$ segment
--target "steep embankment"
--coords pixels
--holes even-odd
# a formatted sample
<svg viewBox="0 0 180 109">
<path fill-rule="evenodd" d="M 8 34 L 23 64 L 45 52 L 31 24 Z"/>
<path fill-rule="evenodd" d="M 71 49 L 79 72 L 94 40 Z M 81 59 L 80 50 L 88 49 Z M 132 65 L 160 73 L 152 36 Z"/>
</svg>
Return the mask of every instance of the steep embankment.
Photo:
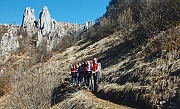
<svg viewBox="0 0 180 109">
<path fill-rule="evenodd" d="M 53 105 L 52 109 L 78 109 L 86 109 L 93 108 L 95 109 L 99 108 L 103 109 L 107 108 L 112 109 L 132 109 L 132 108 L 125 106 L 115 104 L 106 100 L 105 100 L 98 98 L 95 96 L 90 92 L 82 87 L 74 86 L 68 83 L 63 83 L 63 84 L 56 88 L 57 89 L 53 91 L 53 96 L 52 100 L 54 107 Z"/>
</svg>

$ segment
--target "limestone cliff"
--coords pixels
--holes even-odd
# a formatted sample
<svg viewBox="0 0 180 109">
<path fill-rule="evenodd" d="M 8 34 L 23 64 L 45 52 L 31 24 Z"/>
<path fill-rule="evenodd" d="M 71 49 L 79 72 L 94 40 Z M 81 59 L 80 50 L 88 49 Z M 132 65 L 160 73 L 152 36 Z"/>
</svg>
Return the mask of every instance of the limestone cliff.
<svg viewBox="0 0 180 109">
<path fill-rule="evenodd" d="M 1 36 L 0 45 L 0 49 L 1 53 L 0 51 L 0 57 L 9 53 L 12 51 L 15 51 L 19 46 L 18 38 L 19 38 L 21 37 L 17 35 L 17 32 L 18 28 L 13 26 L 14 25 L 10 26 L 6 26 L 7 29 L 8 27 L 7 31 L 8 32 L 6 32 Z M 3 27 L 2 25 L 1 27 Z"/>
<path fill-rule="evenodd" d="M 21 28 L 17 25 L 10 25 L 12 26 L 6 25 L 0 25 L 0 56 L 3 56 L 13 51 L 15 51 L 19 48 L 23 48 L 25 46 L 29 46 L 30 43 L 36 47 L 39 47 L 41 50 L 43 46 L 47 51 L 51 51 L 59 42 L 63 37 L 68 36 L 79 37 L 81 33 L 85 31 L 93 25 L 93 22 L 89 21 L 87 21 L 84 25 L 80 25 L 76 23 L 60 22 L 58 22 L 54 19 L 52 19 L 49 11 L 47 7 L 45 6 L 44 6 L 39 15 L 39 19 L 36 19 L 34 12 L 35 10 L 28 7 L 24 10 Z M 22 37 L 23 39 L 25 41 L 22 41 Z"/>
<path fill-rule="evenodd" d="M 55 20 L 53 19 L 51 19 L 51 17 L 47 7 L 45 5 L 39 15 L 38 27 L 41 31 L 42 35 L 48 34 L 52 31 L 57 28 L 56 25 L 57 24 Z"/>
<path fill-rule="evenodd" d="M 94 23 L 92 21 L 88 21 L 83 25 L 78 25 L 77 23 L 59 22 L 58 22 L 54 19 L 52 19 L 49 11 L 47 6 L 44 6 L 42 10 L 41 10 L 39 15 L 39 19 L 35 20 L 34 10 L 29 7 L 25 9 L 23 16 L 22 27 L 27 33 L 30 36 L 34 35 L 33 36 L 33 38 L 37 40 L 34 41 L 38 44 L 34 44 L 38 46 L 39 48 L 42 44 L 42 41 L 47 42 L 46 47 L 47 45 L 47 50 L 50 51 L 56 46 L 60 39 L 66 36 L 72 35 L 77 37 L 81 35 L 80 34 L 84 32 L 88 29 L 93 26 Z M 45 37 L 47 38 L 44 38 Z"/>
<path fill-rule="evenodd" d="M 32 9 L 29 7 L 28 6 L 25 10 L 23 15 L 22 26 L 24 29 L 30 36 L 35 33 L 35 23 L 34 23 L 36 18 L 35 17 L 34 13 L 34 9 Z"/>
</svg>

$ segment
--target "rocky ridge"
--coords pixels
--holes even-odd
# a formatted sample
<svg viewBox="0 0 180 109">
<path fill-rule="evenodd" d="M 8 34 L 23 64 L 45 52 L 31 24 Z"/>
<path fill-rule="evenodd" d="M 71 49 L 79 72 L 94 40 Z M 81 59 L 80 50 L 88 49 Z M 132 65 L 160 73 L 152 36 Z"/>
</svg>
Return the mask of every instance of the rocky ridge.
<svg viewBox="0 0 180 109">
<path fill-rule="evenodd" d="M 1 26 L 0 43 L 1 41 L 0 48 L 0 56 L 3 56 L 11 52 L 15 51 L 19 48 L 23 48 L 21 47 L 25 45 L 19 44 L 22 39 L 26 37 L 27 38 L 23 40 L 28 40 L 32 41 L 31 44 L 35 47 L 42 49 L 43 46 L 48 52 L 51 52 L 53 48 L 55 48 L 63 37 L 70 36 L 77 38 L 81 36 L 80 35 L 88 29 L 93 26 L 94 23 L 92 21 L 88 21 L 84 24 L 82 25 L 76 24 L 78 23 L 58 22 L 54 19 L 51 18 L 50 13 L 47 7 L 48 6 L 44 6 L 39 15 L 39 19 L 36 19 L 34 12 L 35 10 L 28 7 L 25 10 L 23 16 L 22 23 L 21 27 L 14 25 L 8 26 L 10 25 L 0 25 Z"/>
<path fill-rule="evenodd" d="M 51 18 L 50 13 L 47 7 L 48 6 L 44 6 L 39 15 L 39 19 L 37 20 L 35 20 L 34 11 L 33 9 L 27 8 L 26 9 L 24 13 L 22 25 L 22 27 L 25 31 L 27 27 L 28 24 L 28 29 L 29 31 L 34 30 L 32 35 L 32 32 L 28 32 L 28 33 L 30 36 L 37 33 L 37 36 L 35 36 L 37 40 L 37 46 L 42 46 L 42 43 L 44 40 L 47 41 L 47 50 L 50 51 L 55 47 L 57 43 L 62 37 L 72 34 L 77 37 L 83 32 L 89 28 L 89 27 L 93 26 L 93 22 L 89 21 L 88 21 L 83 25 L 79 25 L 75 23 L 73 24 L 71 24 L 67 22 L 58 22 L 54 19 Z"/>
</svg>

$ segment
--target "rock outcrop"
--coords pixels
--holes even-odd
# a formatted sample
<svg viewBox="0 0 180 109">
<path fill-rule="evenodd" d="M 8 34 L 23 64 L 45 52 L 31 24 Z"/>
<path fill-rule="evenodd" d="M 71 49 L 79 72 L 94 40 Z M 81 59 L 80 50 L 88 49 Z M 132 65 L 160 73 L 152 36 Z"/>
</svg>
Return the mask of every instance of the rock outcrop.
<svg viewBox="0 0 180 109">
<path fill-rule="evenodd" d="M 37 20 L 35 19 L 34 10 L 29 7 L 26 8 L 23 15 L 22 27 L 29 33 L 27 34 L 34 34 L 34 32 L 41 31 L 41 33 L 43 36 L 52 34 L 51 35 L 55 33 L 56 34 L 60 37 L 67 35 L 67 33 L 71 33 L 72 32 L 78 34 L 86 30 L 94 25 L 94 22 L 90 21 L 86 21 L 84 25 L 79 25 L 76 23 L 60 22 L 56 22 L 56 20 L 51 18 L 50 12 L 49 11 L 47 7 L 48 6 L 44 6 L 39 15 L 39 19 Z"/>
<path fill-rule="evenodd" d="M 2 35 L 0 42 L 0 49 L 1 53 L 0 51 L 0 57 L 5 55 L 11 52 L 11 51 L 15 51 L 18 47 L 19 49 L 19 41 L 18 40 L 19 36 L 17 36 L 17 28 L 14 28 L 13 26 L 9 26 L 11 27 L 7 27 L 9 28 L 7 32 L 6 33 Z"/>
<path fill-rule="evenodd" d="M 85 25 L 84 26 L 85 31 L 86 30 L 93 26 L 94 24 L 94 22 L 92 21 L 86 21 Z"/>
<path fill-rule="evenodd" d="M 52 31 L 57 28 L 56 25 L 57 24 L 55 20 L 53 19 L 51 19 L 51 17 L 47 7 L 45 5 L 39 15 L 39 19 L 38 26 L 41 31 L 42 35 L 48 34 Z"/>
<path fill-rule="evenodd" d="M 23 15 L 22 26 L 24 29 L 28 34 L 28 35 L 33 36 L 31 35 L 35 33 L 35 21 L 36 19 L 34 13 L 34 9 L 32 9 L 29 7 L 28 6 L 25 10 Z"/>
<path fill-rule="evenodd" d="M 46 49 L 47 51 L 51 51 L 59 42 L 62 37 L 69 36 L 73 36 L 77 37 L 83 32 L 93 25 L 93 22 L 89 21 L 87 21 L 84 25 L 80 25 L 76 23 L 60 22 L 56 22 L 56 20 L 51 18 L 50 12 L 46 6 L 44 6 L 39 15 L 39 19 L 36 19 L 34 12 L 34 9 L 32 9 L 29 7 L 26 8 L 23 14 L 22 24 L 21 26 L 22 30 L 18 27 L 17 29 L 16 26 L 8 26 L 8 31 L 7 31 L 3 33 L 1 31 L 0 36 L 0 56 L 6 55 L 12 51 L 14 51 L 25 44 L 28 44 L 25 42 L 24 41 L 22 45 L 21 42 L 18 41 L 24 37 L 24 38 L 27 36 L 28 43 L 30 43 L 36 47 L 43 48 L 41 49 Z M 21 33 L 22 31 L 23 30 L 27 33 Z M 33 40 L 32 41 L 32 42 L 29 41 Z"/>
</svg>

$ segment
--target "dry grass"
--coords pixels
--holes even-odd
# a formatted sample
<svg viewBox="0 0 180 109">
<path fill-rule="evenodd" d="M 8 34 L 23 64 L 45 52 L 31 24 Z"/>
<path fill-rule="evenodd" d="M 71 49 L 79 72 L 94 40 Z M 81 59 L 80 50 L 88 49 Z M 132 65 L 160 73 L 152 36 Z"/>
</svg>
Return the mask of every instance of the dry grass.
<svg viewBox="0 0 180 109">
<path fill-rule="evenodd" d="M 3 96 L 5 93 L 4 89 L 6 82 L 4 79 L 4 77 L 0 77 L 0 96 Z"/>
<path fill-rule="evenodd" d="M 1 63 L 1 74 L 1 87 L 3 91 L 1 89 L 2 94 L 5 95 L 3 94 L 10 95 L 0 103 L 0 108 L 8 109 L 12 109 L 16 108 L 20 109 L 29 108 L 41 108 L 45 109 L 50 107 L 51 105 L 51 92 L 55 84 L 60 83 L 59 81 L 57 82 L 55 77 L 55 73 L 53 72 L 46 72 L 46 69 L 43 63 L 48 57 L 44 57 L 47 55 L 43 55 L 37 52 L 35 48 L 30 48 L 33 46 L 29 46 L 29 48 L 24 51 L 23 49 L 19 50 L 20 51 L 10 55 L 6 56 Z M 33 67 L 36 63 L 37 66 Z M 53 68 L 55 66 L 51 66 L 53 70 Z"/>
<path fill-rule="evenodd" d="M 136 52 L 136 56 L 132 56 L 127 57 L 121 61 L 119 59 L 119 63 L 112 65 L 103 69 L 103 76 L 102 80 L 111 83 L 117 83 L 123 85 L 123 86 L 114 85 L 109 85 L 113 87 L 109 87 L 108 85 L 100 90 L 99 94 L 104 93 L 103 95 L 107 95 L 106 97 L 111 99 L 112 98 L 116 98 L 112 95 L 119 95 L 116 100 L 123 101 L 124 101 L 123 97 L 127 94 L 131 94 L 128 96 L 132 96 L 132 98 L 126 97 L 124 98 L 130 98 L 127 100 L 131 101 L 135 101 L 139 104 L 146 106 L 150 106 L 152 108 L 156 108 L 156 107 L 161 101 L 165 101 L 167 106 L 171 102 L 175 102 L 178 104 L 179 100 L 178 102 L 179 85 L 178 87 L 180 80 L 178 73 L 179 71 L 180 57 L 179 35 L 180 37 L 179 30 L 179 26 L 177 26 L 162 32 L 153 38 L 149 40 L 146 46 L 142 46 L 142 50 L 137 52 L 135 51 L 132 52 Z M 145 85 L 146 87 L 147 85 L 148 90 L 144 90 Z M 143 92 L 139 91 L 142 87 Z M 126 83 L 130 82 L 130 86 Z M 127 87 L 129 88 L 124 88 L 124 86 L 129 86 Z M 137 102 L 139 101 L 144 101 L 142 102 Z M 136 96 L 138 97 L 136 100 Z M 151 90 L 149 90 L 150 87 Z"/>
</svg>

